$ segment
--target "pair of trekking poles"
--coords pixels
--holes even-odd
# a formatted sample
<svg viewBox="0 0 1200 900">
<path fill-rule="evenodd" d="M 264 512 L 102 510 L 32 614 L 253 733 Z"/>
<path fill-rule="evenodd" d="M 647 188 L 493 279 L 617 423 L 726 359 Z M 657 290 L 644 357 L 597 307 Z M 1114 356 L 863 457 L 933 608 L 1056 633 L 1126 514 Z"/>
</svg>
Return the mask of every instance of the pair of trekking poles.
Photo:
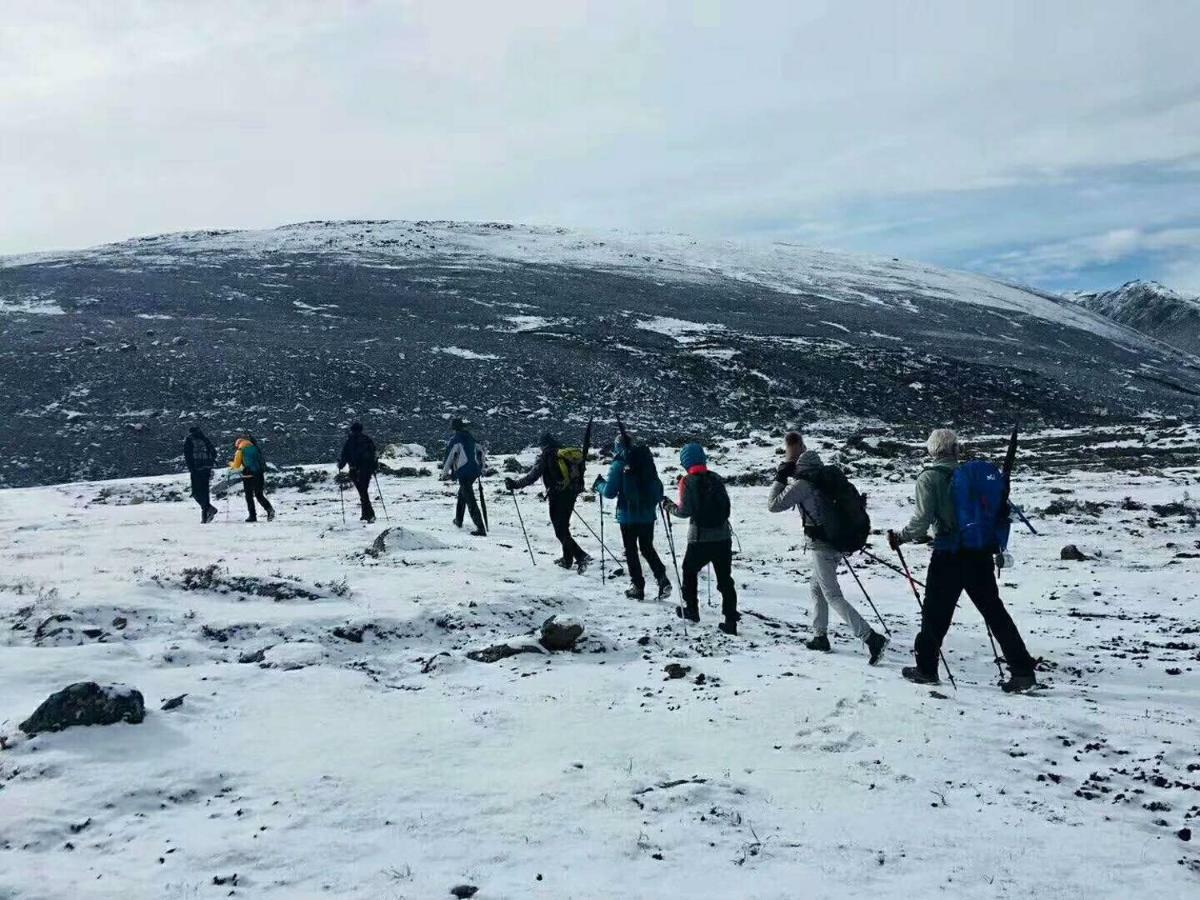
<svg viewBox="0 0 1200 900">
<path fill-rule="evenodd" d="M 379 499 L 385 515 L 385 521 L 390 524 L 390 516 L 388 512 L 385 499 L 376 473 L 373 473 L 375 484 Z M 347 524 L 344 496 L 345 484 L 339 480 L 339 498 L 341 506 L 341 513 L 343 525 Z M 341 474 L 339 470 L 338 474 L 339 478 Z"/>
</svg>

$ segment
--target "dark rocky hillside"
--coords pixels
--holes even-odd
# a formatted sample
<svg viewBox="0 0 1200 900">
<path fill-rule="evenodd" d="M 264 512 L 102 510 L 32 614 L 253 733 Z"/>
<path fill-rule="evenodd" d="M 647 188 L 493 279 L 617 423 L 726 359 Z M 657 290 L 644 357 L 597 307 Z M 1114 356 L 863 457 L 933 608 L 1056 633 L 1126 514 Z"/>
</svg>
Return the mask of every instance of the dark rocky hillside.
<svg viewBox="0 0 1200 900">
<path fill-rule="evenodd" d="M 1200 397 L 1200 371 L 1192 360 L 1060 299 L 1033 294 L 970 275 L 777 245 L 702 244 L 679 237 L 630 237 L 483 225 L 390 222 L 384 223 L 310 223 L 262 232 L 207 232 L 137 240 L 86 251 L 0 260 L 0 368 L 3 372 L 1 486 L 161 473 L 181 467 L 180 446 L 187 424 L 198 421 L 221 443 L 244 427 L 261 436 L 274 463 L 313 462 L 333 457 L 346 423 L 358 417 L 383 441 L 437 444 L 450 413 L 466 413 L 495 450 L 519 450 L 548 428 L 577 436 L 590 413 L 605 421 L 620 415 L 644 433 L 667 441 L 828 417 L 924 428 L 934 422 L 994 430 L 1015 418 L 1033 424 L 1114 424 L 1148 413 L 1194 417 Z"/>
</svg>

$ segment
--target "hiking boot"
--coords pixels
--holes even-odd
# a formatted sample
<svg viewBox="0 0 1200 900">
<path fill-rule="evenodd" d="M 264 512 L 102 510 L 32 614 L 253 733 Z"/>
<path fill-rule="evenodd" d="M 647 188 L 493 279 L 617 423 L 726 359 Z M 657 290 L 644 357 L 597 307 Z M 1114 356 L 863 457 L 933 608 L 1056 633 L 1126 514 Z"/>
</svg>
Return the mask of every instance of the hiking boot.
<svg viewBox="0 0 1200 900">
<path fill-rule="evenodd" d="M 734 636 L 738 635 L 737 618 L 727 618 L 718 624 L 718 629 L 722 632 L 728 635 Z"/>
<path fill-rule="evenodd" d="M 1007 681 L 1001 683 L 1001 689 L 1007 693 L 1021 693 L 1034 689 L 1039 685 L 1033 673 L 1023 674 L 1017 674 L 1013 673 Z"/>
<path fill-rule="evenodd" d="M 487 537 L 487 533 L 484 529 L 478 528 L 470 532 L 471 536 L 483 537 Z"/>
<path fill-rule="evenodd" d="M 453 523 L 455 527 L 461 529 L 463 526 L 463 521 L 459 519 L 453 519 Z"/>
<path fill-rule="evenodd" d="M 645 600 L 644 587 L 638 587 L 634 586 L 625 591 L 625 595 L 628 599 L 635 600 L 640 602 Z"/>
<path fill-rule="evenodd" d="M 218 514 L 217 508 L 213 506 L 209 506 L 204 511 L 202 515 L 202 524 L 208 524 L 216 518 Z"/>
<path fill-rule="evenodd" d="M 274 510 L 272 509 L 267 512 L 267 521 L 270 522 L 274 521 L 276 515 Z"/>
<path fill-rule="evenodd" d="M 567 570 L 572 569 L 574 565 L 573 561 L 560 558 L 554 561 L 554 564 L 559 567 Z"/>
<path fill-rule="evenodd" d="M 883 656 L 884 651 L 888 644 L 888 640 L 885 636 L 873 631 L 865 641 L 869 652 L 869 665 L 876 666 Z"/>
<path fill-rule="evenodd" d="M 576 567 L 578 574 L 584 574 L 593 561 L 592 557 L 586 555 L 579 560 Z"/>
<path fill-rule="evenodd" d="M 250 516 L 244 521 L 247 523 L 256 523 L 257 521 L 257 517 L 255 516 Z"/>
<path fill-rule="evenodd" d="M 700 618 L 698 605 L 694 606 L 676 606 L 676 612 L 677 616 L 692 622 L 699 622 Z"/>
<path fill-rule="evenodd" d="M 928 685 L 936 685 L 940 684 L 940 680 L 936 674 L 931 675 L 923 672 L 916 666 L 909 666 L 902 669 L 902 675 L 905 679 L 917 684 Z"/>
<path fill-rule="evenodd" d="M 657 600 L 661 601 L 671 596 L 673 589 L 673 587 L 670 581 L 664 578 L 658 581 L 658 587 Z"/>
<path fill-rule="evenodd" d="M 810 650 L 822 652 L 831 652 L 832 650 L 830 643 L 826 634 L 818 634 L 805 643 L 806 648 Z"/>
</svg>

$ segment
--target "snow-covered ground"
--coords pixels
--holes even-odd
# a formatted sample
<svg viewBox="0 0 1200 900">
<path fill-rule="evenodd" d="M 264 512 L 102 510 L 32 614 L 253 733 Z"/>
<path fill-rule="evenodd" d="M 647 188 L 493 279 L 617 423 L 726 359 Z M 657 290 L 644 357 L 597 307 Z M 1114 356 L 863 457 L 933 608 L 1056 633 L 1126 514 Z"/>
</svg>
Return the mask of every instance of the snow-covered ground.
<svg viewBox="0 0 1200 900">
<path fill-rule="evenodd" d="M 1200 889 L 1200 854 L 1177 834 L 1200 820 L 1199 537 L 1194 517 L 1197 471 L 1149 474 L 1081 473 L 1057 479 L 1022 473 L 1017 491 L 1044 536 L 1016 535 L 1003 593 L 1051 689 L 1030 697 L 1001 694 L 981 620 L 965 600 L 945 647 L 959 687 L 917 688 L 898 677 L 918 622 L 914 599 L 900 577 L 860 556 L 854 564 L 896 638 L 882 666 L 874 669 L 835 618 L 835 654 L 807 653 L 807 568 L 796 517 L 765 512 L 765 486 L 733 488 L 743 634 L 724 637 L 702 590 L 702 623 L 686 634 L 667 604 L 626 602 L 622 577 L 604 586 L 598 566 L 581 578 L 552 566 L 553 537 L 532 491 L 520 496 L 538 562 L 532 567 L 510 499 L 491 485 L 492 538 L 481 541 L 451 527 L 451 490 L 429 479 L 382 478 L 392 526 L 376 556 L 364 553 L 389 524 L 343 524 L 333 483 L 276 493 L 277 522 L 244 525 L 240 496 L 207 528 L 190 502 L 120 502 L 185 484 L 182 478 L 0 491 L 0 735 L 0 898 L 445 897 L 455 885 L 477 885 L 479 898 L 1114 897 L 1194 897 Z M 128 683 L 144 693 L 149 711 L 144 724 L 83 728 L 26 739 L 15 728 L 52 691 L 79 680 Z M 503 641 L 527 642 L 549 614 L 575 615 L 588 629 L 575 654 L 526 653 L 491 665 L 470 661 L 464 653 Z M 906 518 L 914 466 L 858 467 L 878 527 Z M 770 448 L 740 445 L 717 457 L 718 472 L 771 471 Z M 1093 560 L 1061 562 L 1059 549 L 1074 542 Z M 666 680 L 669 663 L 691 667 L 684 679 Z M 849 576 L 846 595 L 871 616 Z M 585 503 L 581 513 L 598 528 L 597 504 Z M 182 707 L 160 712 L 163 700 L 184 694 Z"/>
</svg>

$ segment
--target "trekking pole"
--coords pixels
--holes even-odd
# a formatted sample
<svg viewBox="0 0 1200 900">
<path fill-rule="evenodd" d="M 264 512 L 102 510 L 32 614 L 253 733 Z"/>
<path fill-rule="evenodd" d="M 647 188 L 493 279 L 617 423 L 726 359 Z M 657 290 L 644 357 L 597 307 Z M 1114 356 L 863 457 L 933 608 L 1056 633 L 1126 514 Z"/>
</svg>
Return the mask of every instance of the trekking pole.
<svg viewBox="0 0 1200 900">
<path fill-rule="evenodd" d="M 619 558 L 604 544 L 603 539 L 583 516 L 579 513 L 578 509 L 574 509 L 573 513 L 584 525 L 594 538 L 601 542 L 602 550 L 602 560 L 604 551 L 607 551 L 609 556 L 613 558 L 615 564 Z"/>
<path fill-rule="evenodd" d="M 378 479 L 377 471 L 375 474 L 374 472 L 374 477 L 379 498 L 385 514 L 385 519 L 390 525 L 390 516 L 387 509 L 385 500 Z"/>
<path fill-rule="evenodd" d="M 882 617 L 872 599 L 866 590 L 862 582 L 851 564 L 847 555 L 843 553 L 842 558 L 851 574 L 874 612 L 888 637 L 891 638 L 892 634 L 886 623 Z"/>
<path fill-rule="evenodd" d="M 660 506 L 659 511 L 665 526 L 667 540 L 676 576 L 676 581 L 680 597 L 681 608 L 686 608 L 686 602 L 683 598 L 682 585 L 673 534 L 673 526 L 664 508 Z M 681 617 L 685 636 L 688 637 L 687 621 L 686 617 Z"/>
<path fill-rule="evenodd" d="M 225 520 L 227 524 L 229 522 L 230 512 L 229 503 L 230 505 L 230 475 L 229 470 L 226 470 L 225 487 Z"/>
<path fill-rule="evenodd" d="M 874 554 L 865 548 L 860 551 L 870 559 L 901 575 L 907 574 L 901 568 Z M 909 580 L 924 589 L 924 583 L 909 574 Z"/>
<path fill-rule="evenodd" d="M 909 582 L 923 616 L 923 606 L 917 586 L 905 559 L 901 549 L 897 545 L 896 550 L 905 574 Z M 957 686 L 943 651 L 939 647 L 939 656 L 955 691 L 957 691 Z"/>
<path fill-rule="evenodd" d="M 344 526 L 346 523 L 346 519 L 344 497 L 344 484 L 341 480 L 341 473 L 339 469 L 335 480 L 338 482 L 339 497 L 341 509 L 341 515 Z"/>
<path fill-rule="evenodd" d="M 521 529 L 524 535 L 527 544 L 527 548 L 531 559 L 531 563 L 536 567 L 536 562 L 527 531 L 525 527 L 517 499 L 515 495 L 515 491 L 510 490 L 510 496 L 512 496 L 518 517 Z"/>
<path fill-rule="evenodd" d="M 604 513 L 603 496 L 599 494 L 598 498 L 600 517 L 600 534 L 599 538 L 602 547 L 601 560 L 602 585 L 606 583 L 606 566 L 604 538 Z"/>
</svg>

